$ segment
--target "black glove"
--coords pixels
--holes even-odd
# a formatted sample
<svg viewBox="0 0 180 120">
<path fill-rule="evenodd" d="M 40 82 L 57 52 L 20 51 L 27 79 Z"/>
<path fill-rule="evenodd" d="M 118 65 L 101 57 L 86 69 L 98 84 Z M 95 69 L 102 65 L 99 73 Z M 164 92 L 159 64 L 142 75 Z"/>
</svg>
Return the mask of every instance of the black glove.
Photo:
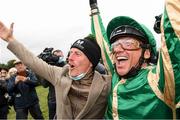
<svg viewBox="0 0 180 120">
<path fill-rule="evenodd" d="M 160 26 L 162 14 L 158 15 L 160 16 L 155 16 L 155 20 L 156 18 L 154 25 L 154 27 L 153 28 L 156 33 L 159 34 L 161 33 L 160 28 Z"/>
<path fill-rule="evenodd" d="M 89 2 L 91 9 L 96 9 L 97 7 L 97 0 L 89 0 Z"/>
</svg>

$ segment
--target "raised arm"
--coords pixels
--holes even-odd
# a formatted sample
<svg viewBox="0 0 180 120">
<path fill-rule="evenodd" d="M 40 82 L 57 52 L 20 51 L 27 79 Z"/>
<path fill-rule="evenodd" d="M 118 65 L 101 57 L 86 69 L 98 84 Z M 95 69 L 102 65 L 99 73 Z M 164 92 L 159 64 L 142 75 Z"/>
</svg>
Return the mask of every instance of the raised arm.
<svg viewBox="0 0 180 120">
<path fill-rule="evenodd" d="M 161 45 L 159 53 L 160 53 L 156 70 L 156 74 L 151 71 L 148 75 L 148 79 L 151 86 L 158 97 L 159 98 L 163 101 L 172 109 L 173 113 L 173 118 L 176 118 L 176 113 L 180 114 L 175 110 L 180 107 L 180 73 L 179 75 L 180 69 L 180 31 L 179 27 L 180 23 L 180 20 L 178 16 L 180 15 L 180 1 L 174 0 L 166 0 L 165 3 L 165 7 L 163 15 L 161 21 Z M 157 87 L 158 88 L 160 89 L 158 93 L 158 91 Z"/>
<path fill-rule="evenodd" d="M 101 17 L 99 11 L 97 4 L 97 0 L 89 0 L 90 5 L 91 9 L 91 22 L 92 32 L 96 37 L 96 39 L 101 48 L 102 58 L 103 62 L 105 66 L 108 71 L 108 75 L 109 73 L 111 76 L 114 71 L 114 69 L 111 56 L 110 45 L 107 38 L 105 29 L 103 25 Z"/>
<path fill-rule="evenodd" d="M 166 100 L 173 101 L 172 104 L 175 108 L 179 108 L 180 110 L 180 72 L 179 74 L 180 70 L 180 17 L 179 19 L 180 13 L 180 1 L 178 0 L 166 0 L 165 3 L 165 8 L 161 23 L 161 28 L 162 40 L 161 38 L 162 46 L 160 50 L 163 61 L 163 64 L 165 83 L 166 88 L 164 93 L 166 94 L 165 97 Z"/>
<path fill-rule="evenodd" d="M 17 41 L 13 35 L 13 22 L 11 25 L 9 30 L 0 20 L 0 38 L 7 42 L 8 42 L 8 49 L 16 55 L 25 65 L 29 67 L 32 71 L 48 80 L 53 84 L 57 83 L 56 82 L 54 76 L 58 73 L 53 72 L 57 69 L 60 69 L 59 74 L 61 74 L 61 70 L 60 66 L 59 68 L 52 66 L 48 65 L 48 64 L 37 57 L 27 49 L 20 43 Z"/>
</svg>

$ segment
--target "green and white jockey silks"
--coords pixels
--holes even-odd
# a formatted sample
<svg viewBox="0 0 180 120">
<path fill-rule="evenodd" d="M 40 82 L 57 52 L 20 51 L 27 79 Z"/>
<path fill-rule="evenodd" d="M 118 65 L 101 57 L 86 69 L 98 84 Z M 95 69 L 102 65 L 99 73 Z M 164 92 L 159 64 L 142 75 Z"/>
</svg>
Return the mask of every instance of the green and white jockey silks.
<svg viewBox="0 0 180 120">
<path fill-rule="evenodd" d="M 105 117 L 107 119 L 175 119 L 180 117 L 180 111 L 179 113 L 180 105 L 180 44 L 180 0 L 166 0 L 165 5 L 164 12 L 161 21 L 161 46 L 159 51 L 159 55 L 157 65 L 149 66 L 140 69 L 140 70 L 136 76 L 125 79 L 121 78 L 117 73 L 114 67 L 113 58 L 111 54 L 111 48 L 109 40 L 109 35 L 108 31 L 111 31 L 110 28 L 116 25 L 121 24 L 126 24 L 131 26 L 135 25 L 131 22 L 135 22 L 138 26 L 137 29 L 141 29 L 142 32 L 149 38 L 149 42 L 151 45 L 156 44 L 152 41 L 153 36 L 148 35 L 152 33 L 146 33 L 147 31 L 143 31 L 143 25 L 139 23 L 134 20 L 129 22 L 127 17 L 123 20 L 114 21 L 112 20 L 108 26 L 112 26 L 106 31 L 103 25 L 99 10 L 96 8 L 91 10 L 92 14 L 91 16 L 92 24 L 92 32 L 96 37 L 96 39 L 101 48 L 102 55 L 102 59 L 106 68 L 107 68 L 109 74 L 112 75 L 112 85 L 111 92 L 108 99 L 108 106 L 107 111 Z M 121 21 L 126 21 L 123 23 L 118 23 Z"/>
</svg>

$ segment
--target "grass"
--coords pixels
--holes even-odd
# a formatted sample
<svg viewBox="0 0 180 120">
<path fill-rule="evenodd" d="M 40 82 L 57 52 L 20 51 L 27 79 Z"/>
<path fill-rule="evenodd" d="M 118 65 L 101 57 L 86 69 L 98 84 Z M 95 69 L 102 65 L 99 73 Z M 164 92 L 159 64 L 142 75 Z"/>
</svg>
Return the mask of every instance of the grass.
<svg viewBox="0 0 180 120">
<path fill-rule="evenodd" d="M 37 88 L 36 86 L 36 90 L 39 98 L 40 107 L 44 117 L 44 119 L 48 119 L 48 109 L 47 100 L 48 88 L 43 88 L 42 86 L 38 86 Z M 11 108 L 8 115 L 8 119 L 15 119 L 16 117 L 16 115 L 13 107 L 11 107 Z M 30 114 L 29 112 L 28 120 L 29 119 L 33 119 Z"/>
</svg>

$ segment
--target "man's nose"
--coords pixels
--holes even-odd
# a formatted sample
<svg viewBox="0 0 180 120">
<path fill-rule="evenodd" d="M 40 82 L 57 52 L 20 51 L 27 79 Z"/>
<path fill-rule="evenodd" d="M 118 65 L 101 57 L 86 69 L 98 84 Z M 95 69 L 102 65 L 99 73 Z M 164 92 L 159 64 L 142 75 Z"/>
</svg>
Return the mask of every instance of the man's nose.
<svg viewBox="0 0 180 120">
<path fill-rule="evenodd" d="M 74 59 L 74 55 L 75 54 L 71 53 L 68 58 L 69 61 Z"/>
</svg>

